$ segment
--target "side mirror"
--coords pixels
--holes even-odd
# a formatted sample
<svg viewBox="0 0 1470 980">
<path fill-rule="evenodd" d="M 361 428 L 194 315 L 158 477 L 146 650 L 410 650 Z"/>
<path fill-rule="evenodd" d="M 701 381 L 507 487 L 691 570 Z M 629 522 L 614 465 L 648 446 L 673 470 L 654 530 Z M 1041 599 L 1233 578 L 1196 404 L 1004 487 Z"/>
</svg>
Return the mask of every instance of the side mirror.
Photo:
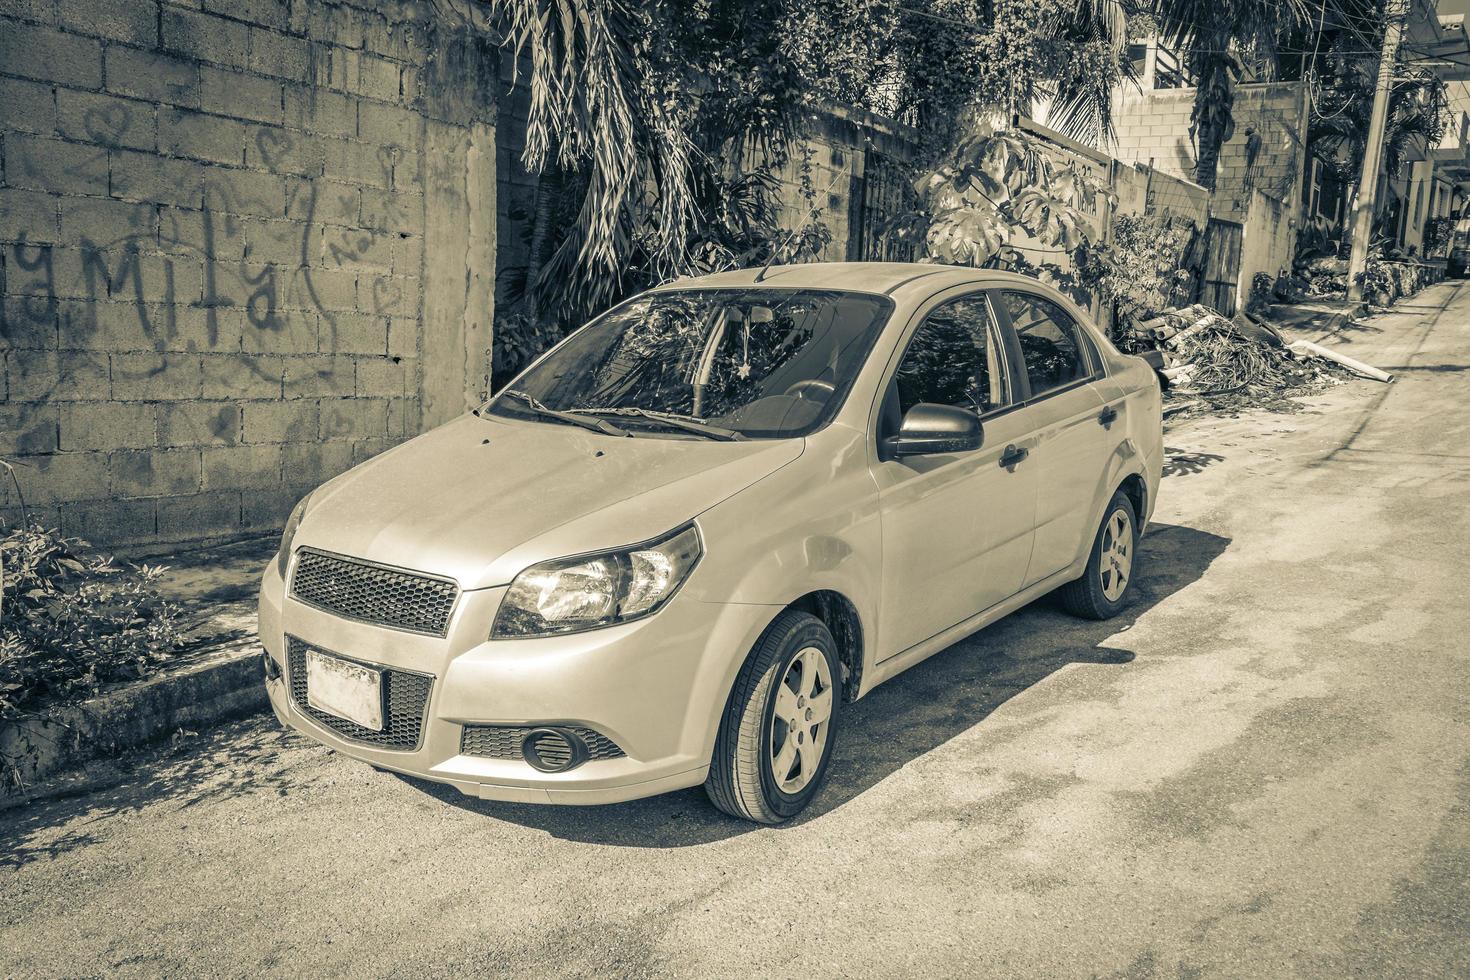
<svg viewBox="0 0 1470 980">
<path fill-rule="evenodd" d="M 983 441 L 983 427 L 976 414 L 966 409 L 934 403 L 920 403 L 915 405 L 904 415 L 899 433 L 882 441 L 883 456 L 889 459 L 905 456 L 967 452 L 979 449 Z"/>
</svg>

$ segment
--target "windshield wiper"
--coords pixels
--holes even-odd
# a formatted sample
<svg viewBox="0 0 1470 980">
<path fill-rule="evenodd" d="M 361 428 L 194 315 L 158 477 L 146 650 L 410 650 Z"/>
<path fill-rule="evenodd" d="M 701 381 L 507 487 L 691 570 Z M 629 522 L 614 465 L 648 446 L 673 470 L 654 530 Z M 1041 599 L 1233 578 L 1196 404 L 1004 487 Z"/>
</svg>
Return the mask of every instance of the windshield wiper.
<svg viewBox="0 0 1470 980">
<path fill-rule="evenodd" d="M 635 407 L 619 407 L 615 408 L 588 408 L 570 409 L 569 413 L 588 415 L 610 415 L 642 418 L 664 423 L 673 428 L 714 439 L 725 441 L 741 441 L 747 438 L 744 434 L 734 430 L 722 427 L 688 416 Z"/>
<path fill-rule="evenodd" d="M 539 416 L 560 421 L 609 435 L 621 437 L 632 437 L 631 432 L 603 419 L 593 419 L 549 408 L 527 393 L 519 390 L 509 389 L 502 392 L 502 396 L 508 396 L 521 401 Z"/>
</svg>

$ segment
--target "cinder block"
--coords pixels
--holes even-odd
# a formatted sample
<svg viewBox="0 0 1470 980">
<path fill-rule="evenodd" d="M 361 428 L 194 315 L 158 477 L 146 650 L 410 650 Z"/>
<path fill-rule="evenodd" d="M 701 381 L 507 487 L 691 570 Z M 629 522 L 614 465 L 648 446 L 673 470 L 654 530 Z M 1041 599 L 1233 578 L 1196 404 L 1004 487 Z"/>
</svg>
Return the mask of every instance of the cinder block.
<svg viewBox="0 0 1470 980">
<path fill-rule="evenodd" d="M 232 446 L 239 443 L 241 430 L 241 412 L 238 404 L 230 402 L 201 402 L 167 403 L 158 407 L 159 443 L 164 446 Z"/>
<path fill-rule="evenodd" d="M 58 198 L 42 193 L 13 188 L 0 188 L 0 241 L 9 242 L 56 243 L 59 239 Z M 16 270 L 12 263 L 8 273 L 14 274 Z M 28 270 L 20 269 L 23 275 Z"/>
<path fill-rule="evenodd" d="M 288 190 L 287 217 L 314 225 L 337 225 L 357 230 L 360 211 L 359 187 L 325 179 L 308 181 L 294 180 Z"/>
<path fill-rule="evenodd" d="M 249 402 L 243 403 L 243 437 L 247 444 L 315 442 L 318 429 L 318 403 L 307 398 L 288 401 Z"/>
<path fill-rule="evenodd" d="M 306 39 L 282 34 L 270 30 L 252 29 L 250 33 L 250 68 L 258 73 L 302 82 L 307 79 L 309 67 L 308 44 Z"/>
<path fill-rule="evenodd" d="M 248 133 L 248 127 L 239 121 L 186 110 L 160 109 L 158 119 L 158 144 L 160 151 L 173 155 L 236 165 L 242 164 Z"/>
<path fill-rule="evenodd" d="M 393 236 L 393 247 L 392 270 L 396 276 L 420 276 L 423 270 L 424 255 L 423 250 L 423 239 L 421 235 Z"/>
<path fill-rule="evenodd" d="M 286 398 L 349 396 L 355 391 L 355 376 L 353 359 L 347 356 L 322 354 L 291 357 L 287 359 L 284 380 L 284 394 Z"/>
<path fill-rule="evenodd" d="M 309 227 L 304 222 L 250 217 L 241 217 L 240 228 L 245 240 L 244 258 L 251 263 L 278 263 L 289 267 L 299 264 L 302 254 L 303 240 L 309 236 Z"/>
<path fill-rule="evenodd" d="M 256 75 L 207 66 L 200 67 L 200 103 L 204 111 L 226 116 L 242 117 L 261 122 L 281 124 L 283 113 L 281 83 L 277 80 Z"/>
<path fill-rule="evenodd" d="M 390 148 L 354 140 L 327 139 L 323 141 L 324 159 L 323 174 L 332 178 L 380 188 L 388 188 L 392 179 L 395 156 Z"/>
<path fill-rule="evenodd" d="M 109 396 L 109 367 L 107 355 L 89 351 L 15 350 L 8 353 L 7 370 L 9 398 L 14 401 L 105 401 Z"/>
<path fill-rule="evenodd" d="M 199 108 L 198 66 L 195 62 L 179 59 L 153 51 L 141 51 L 111 44 L 105 49 L 106 85 L 108 91 L 180 107 Z"/>
<path fill-rule="evenodd" d="M 303 86 L 287 85 L 284 90 L 285 118 L 287 125 L 325 137 L 356 137 L 358 130 L 358 102 L 354 97 L 309 85 Z"/>
<path fill-rule="evenodd" d="M 53 452 L 57 449 L 60 412 L 59 406 L 41 404 L 13 403 L 0 403 L 0 453 L 24 456 L 37 453 Z"/>
<path fill-rule="evenodd" d="M 44 295 L 33 296 L 14 296 L 5 298 L 0 306 L 0 347 L 16 350 L 27 349 L 50 349 L 58 347 L 58 327 L 60 304 Z"/>
<path fill-rule="evenodd" d="M 203 486 L 205 490 L 236 490 L 281 486 L 282 449 L 280 445 L 239 445 L 220 448 L 207 448 L 203 450 Z"/>
<path fill-rule="evenodd" d="M 426 51 L 422 31 L 414 24 L 405 20 L 385 18 L 380 8 L 362 20 L 363 37 L 362 48 L 374 54 L 401 61 L 422 61 Z"/>
<path fill-rule="evenodd" d="M 61 505 L 61 519 L 68 534 L 80 537 L 94 544 L 123 544 L 153 539 L 156 532 L 154 500 L 146 499 L 88 501 Z"/>
<path fill-rule="evenodd" d="M 103 299 L 96 302 L 77 302 L 64 309 L 59 331 L 59 341 L 62 348 L 85 349 L 97 352 L 157 350 L 161 343 L 157 338 L 166 333 L 166 326 L 160 321 L 158 308 L 127 302 L 113 302 Z"/>
<path fill-rule="evenodd" d="M 152 104 L 100 93 L 80 92 L 63 88 L 57 91 L 57 129 L 62 135 L 74 140 L 84 141 L 111 148 L 119 147 L 152 150 L 156 143 L 155 108 Z"/>
<path fill-rule="evenodd" d="M 248 353 L 285 354 L 309 354 L 319 350 L 318 319 L 316 313 L 300 310 L 275 309 L 267 320 L 247 326 L 242 339 L 243 350 Z"/>
<path fill-rule="evenodd" d="M 205 194 L 205 207 L 220 212 L 271 217 L 285 217 L 287 179 L 278 175 L 246 170 L 217 170 L 206 175 L 204 182 Z"/>
<path fill-rule="evenodd" d="M 98 41 L 46 28 L 9 21 L 0 32 L 0 63 L 7 74 L 75 87 L 97 89 L 102 83 L 102 47 Z"/>
<path fill-rule="evenodd" d="M 340 313 L 335 316 L 335 329 L 321 333 L 322 351 L 330 353 L 386 355 L 388 340 L 388 318 L 369 314 L 353 313 Z"/>
<path fill-rule="evenodd" d="M 383 145 L 417 146 L 419 129 L 422 119 L 417 114 L 403 107 L 366 102 L 359 105 L 359 136 L 366 141 Z"/>
<path fill-rule="evenodd" d="M 108 184 L 108 162 L 106 149 L 16 133 L 7 135 L 5 141 L 6 167 L 6 183 L 12 186 L 55 193 L 106 196 Z"/>
<path fill-rule="evenodd" d="M 353 464 L 353 442 L 341 441 L 320 443 L 314 442 L 285 444 L 283 465 L 286 482 L 317 485 L 349 469 Z"/>
<path fill-rule="evenodd" d="M 400 441 L 395 439 L 385 438 L 352 443 L 354 465 L 359 464 L 391 448 Z"/>
<path fill-rule="evenodd" d="M 0 130 L 26 132 L 46 136 L 53 135 L 56 128 L 55 93 L 51 86 L 35 82 L 11 78 L 0 78 Z"/>
<path fill-rule="evenodd" d="M 416 149 L 400 147 L 393 169 L 393 185 L 395 189 L 402 189 L 422 191 L 421 154 Z"/>
<path fill-rule="evenodd" d="M 77 402 L 62 405 L 60 417 L 59 448 L 65 451 L 128 448 L 147 448 L 156 444 L 158 432 L 157 410 L 150 404 L 89 403 Z"/>
<path fill-rule="evenodd" d="M 192 161 L 175 159 L 126 150 L 111 152 L 111 169 L 110 192 L 113 197 L 126 200 L 153 202 L 197 209 L 202 205 L 204 167 Z"/>
<path fill-rule="evenodd" d="M 400 72 L 397 63 L 362 53 L 357 59 L 357 77 L 354 90 L 365 97 L 385 102 L 399 102 L 401 93 Z"/>
<path fill-rule="evenodd" d="M 184 449 L 121 451 L 111 453 L 111 467 L 112 495 L 122 497 L 141 497 L 198 493 L 201 485 L 201 450 L 190 448 Z"/>
<path fill-rule="evenodd" d="M 16 468 L 15 473 L 28 506 L 45 506 L 68 502 L 103 499 L 109 496 L 108 454 L 99 452 L 77 452 L 29 456 L 25 460 L 25 466 Z"/>
<path fill-rule="evenodd" d="M 203 396 L 208 399 L 220 398 L 227 399 L 265 398 L 280 399 L 282 390 L 283 359 L 276 356 L 238 353 L 234 354 L 206 355 L 202 360 L 203 384 Z"/>
<path fill-rule="evenodd" d="M 249 28 L 244 24 L 203 13 L 164 7 L 162 11 L 161 45 L 165 50 L 204 61 L 242 68 L 248 67 Z"/>
<path fill-rule="evenodd" d="M 366 439 L 384 438 L 387 433 L 387 400 L 375 398 L 324 399 L 320 405 L 320 415 L 319 438 L 325 441 L 336 440 L 358 441 Z"/>
<path fill-rule="evenodd" d="M 201 0 L 206 11 L 219 14 L 284 31 L 290 26 L 289 3 L 285 0 Z"/>
<path fill-rule="evenodd" d="M 320 262 L 327 269 L 363 269 L 388 271 L 393 268 L 395 242 L 393 235 L 377 234 L 367 230 L 326 225 L 317 228 L 321 243 Z"/>
<path fill-rule="evenodd" d="M 146 47 L 153 47 L 158 43 L 157 10 L 154 4 L 131 0 L 58 0 L 58 21 L 71 32 L 102 37 Z"/>
<path fill-rule="evenodd" d="M 116 400 L 192 400 L 200 397 L 201 383 L 200 356 L 186 353 L 130 353 L 111 355 L 112 371 L 112 395 Z"/>
<path fill-rule="evenodd" d="M 310 4 L 307 31 L 312 39 L 354 49 L 363 48 L 365 14 L 349 7 L 319 4 Z"/>
<path fill-rule="evenodd" d="M 420 279 L 416 276 L 372 276 L 364 280 L 365 305 L 369 304 L 373 312 L 384 315 L 414 315 L 420 310 Z"/>
<path fill-rule="evenodd" d="M 312 487 L 293 487 L 248 490 L 242 494 L 242 530 L 282 529 L 292 508 Z"/>
<path fill-rule="evenodd" d="M 334 321 L 331 315 L 339 311 L 352 311 L 358 309 L 357 296 L 357 272 L 353 270 L 310 268 L 298 268 L 292 271 L 291 285 L 286 294 L 288 305 L 304 309 L 315 309 Z M 334 327 L 333 323 L 326 328 L 329 333 Z"/>
<path fill-rule="evenodd" d="M 420 423 L 420 408 L 418 400 L 414 398 L 395 398 L 388 403 L 387 434 L 390 439 L 401 439 L 417 434 Z"/>
<path fill-rule="evenodd" d="M 361 191 L 361 227 L 382 231 L 415 233 L 422 229 L 424 219 L 422 194 L 403 190 L 387 191 L 364 187 Z"/>
<path fill-rule="evenodd" d="M 200 211 L 192 206 L 188 208 L 165 207 L 160 209 L 160 246 L 166 251 L 187 253 L 206 259 L 229 261 L 243 259 L 245 242 L 240 230 L 239 219 L 231 215 Z M 202 166 L 198 194 L 202 201 Z M 199 164 L 187 163 L 191 168 Z"/>
<path fill-rule="evenodd" d="M 412 362 L 399 358 L 379 357 L 363 357 L 356 360 L 356 394 L 360 397 L 385 397 L 394 398 L 407 394 L 410 381 L 413 377 Z"/>
<path fill-rule="evenodd" d="M 241 494 L 237 490 L 164 497 L 157 500 L 157 534 L 163 540 L 195 538 L 218 533 L 235 533 L 240 526 Z"/>
<path fill-rule="evenodd" d="M 151 247 L 157 236 L 157 211 L 153 205 L 98 198 L 68 198 L 61 198 L 61 234 L 63 239 L 70 242 L 88 242 L 97 248 L 109 249 L 133 245 Z"/>
<path fill-rule="evenodd" d="M 416 318 L 394 317 L 390 321 L 388 352 L 390 357 L 407 358 L 418 357 L 419 322 Z"/>
<path fill-rule="evenodd" d="M 275 173 L 314 177 L 321 175 L 323 164 L 323 153 L 321 143 L 314 135 L 269 127 L 263 127 L 257 130 L 255 138 L 246 145 L 246 161 L 248 166 Z"/>
</svg>

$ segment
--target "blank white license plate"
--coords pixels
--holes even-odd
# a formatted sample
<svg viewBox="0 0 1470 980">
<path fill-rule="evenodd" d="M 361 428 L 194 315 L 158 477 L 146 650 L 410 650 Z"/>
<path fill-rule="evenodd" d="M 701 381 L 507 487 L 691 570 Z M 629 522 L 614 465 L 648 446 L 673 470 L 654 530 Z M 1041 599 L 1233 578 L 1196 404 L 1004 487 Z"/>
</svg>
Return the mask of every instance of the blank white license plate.
<svg viewBox="0 0 1470 980">
<path fill-rule="evenodd" d="M 310 706 L 348 720 L 375 731 L 383 731 L 383 704 L 381 672 L 308 648 L 306 655 L 307 701 Z"/>
</svg>

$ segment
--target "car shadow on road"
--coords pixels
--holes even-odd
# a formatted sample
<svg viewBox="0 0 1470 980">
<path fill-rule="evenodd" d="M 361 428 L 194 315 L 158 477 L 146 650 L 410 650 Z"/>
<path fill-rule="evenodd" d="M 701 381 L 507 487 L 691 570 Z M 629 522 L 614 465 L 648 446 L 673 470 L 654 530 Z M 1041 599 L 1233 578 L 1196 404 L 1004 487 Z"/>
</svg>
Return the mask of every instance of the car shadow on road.
<svg viewBox="0 0 1470 980">
<path fill-rule="evenodd" d="M 1100 664 L 1125 670 L 1137 652 L 1106 644 L 1164 600 L 1201 578 L 1211 563 L 1229 546 L 1230 539 L 1189 527 L 1154 524 L 1140 546 L 1141 570 L 1133 603 L 1112 621 L 1082 621 L 1066 614 L 1053 594 L 1040 600 L 903 673 L 844 710 L 840 736 L 827 783 L 811 806 L 787 827 L 818 820 L 950 740 L 981 725 L 1003 704 L 1071 664 Z M 401 775 L 397 777 L 446 804 L 536 829 L 567 840 L 626 847 L 674 847 L 707 844 L 762 828 L 716 812 L 700 787 L 627 803 L 587 807 L 551 807 L 477 800 L 440 785 Z"/>
</svg>

